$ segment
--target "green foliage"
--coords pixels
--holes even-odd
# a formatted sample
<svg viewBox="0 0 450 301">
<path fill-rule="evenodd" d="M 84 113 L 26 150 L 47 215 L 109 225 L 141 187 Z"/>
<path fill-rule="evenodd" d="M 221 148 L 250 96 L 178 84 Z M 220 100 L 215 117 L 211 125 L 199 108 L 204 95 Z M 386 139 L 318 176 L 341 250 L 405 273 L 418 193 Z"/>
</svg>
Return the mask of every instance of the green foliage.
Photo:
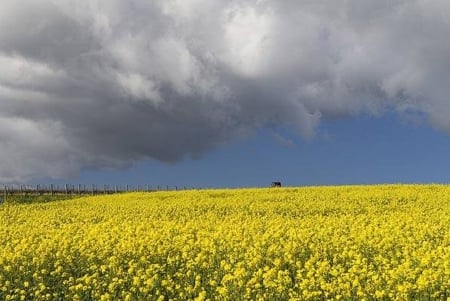
<svg viewBox="0 0 450 301">
<path fill-rule="evenodd" d="M 24 195 L 14 194 L 16 195 L 7 195 L 6 197 L 3 195 L 0 196 L 3 199 L 4 203 L 15 204 L 21 204 L 42 203 L 62 200 L 66 200 L 76 198 L 80 196 L 78 195 L 70 195 L 58 194 L 52 195 L 48 194 L 38 195 L 34 194 Z"/>
</svg>

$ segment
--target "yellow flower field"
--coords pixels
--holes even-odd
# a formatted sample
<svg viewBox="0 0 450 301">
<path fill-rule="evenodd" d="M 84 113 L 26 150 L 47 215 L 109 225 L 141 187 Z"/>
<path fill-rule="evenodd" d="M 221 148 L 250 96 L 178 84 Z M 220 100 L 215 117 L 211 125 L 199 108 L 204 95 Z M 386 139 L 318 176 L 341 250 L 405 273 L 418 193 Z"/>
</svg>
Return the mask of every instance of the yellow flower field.
<svg viewBox="0 0 450 301">
<path fill-rule="evenodd" d="M 0 300 L 446 300 L 450 295 L 450 185 L 380 185 L 372 186 L 310 187 L 300 188 L 213 190 L 170 192 L 134 193 L 91 197 L 45 203 L 0 205 Z"/>
</svg>

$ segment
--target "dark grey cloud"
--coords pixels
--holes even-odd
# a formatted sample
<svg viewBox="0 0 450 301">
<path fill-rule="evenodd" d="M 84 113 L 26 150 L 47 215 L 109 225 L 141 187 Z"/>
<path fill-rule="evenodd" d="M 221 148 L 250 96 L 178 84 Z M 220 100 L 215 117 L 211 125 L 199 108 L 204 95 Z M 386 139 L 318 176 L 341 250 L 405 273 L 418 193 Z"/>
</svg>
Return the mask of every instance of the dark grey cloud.
<svg viewBox="0 0 450 301">
<path fill-rule="evenodd" d="M 83 169 L 123 168 L 137 161 L 150 158 L 173 163 L 187 156 L 195 158 L 225 143 L 244 137 L 261 127 L 276 128 L 293 127 L 304 137 L 311 137 L 322 119 L 351 117 L 361 113 L 380 114 L 390 111 L 421 116 L 432 126 L 450 133 L 450 107 L 448 97 L 450 78 L 450 20 L 447 15 L 450 5 L 448 1 L 391 0 L 371 1 L 275 1 L 255 0 L 229 1 L 169 0 L 153 1 L 131 0 L 79 0 L 3 0 L 0 6 L 0 155 L 3 159 L 0 168 L 0 182 L 23 181 L 38 177 L 62 177 L 76 175 Z"/>
</svg>

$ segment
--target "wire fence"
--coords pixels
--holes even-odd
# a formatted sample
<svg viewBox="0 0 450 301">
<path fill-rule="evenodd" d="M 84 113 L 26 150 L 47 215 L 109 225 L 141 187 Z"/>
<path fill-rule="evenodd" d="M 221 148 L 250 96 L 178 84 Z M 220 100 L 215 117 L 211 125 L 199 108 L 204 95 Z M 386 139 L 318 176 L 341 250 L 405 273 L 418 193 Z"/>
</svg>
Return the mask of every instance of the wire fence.
<svg viewBox="0 0 450 301">
<path fill-rule="evenodd" d="M 108 194 L 130 192 L 141 192 L 166 191 L 175 191 L 182 190 L 195 189 L 197 188 L 183 186 L 155 185 L 98 185 L 94 184 L 90 185 L 81 184 L 73 185 L 75 184 L 56 185 L 52 184 L 46 185 L 24 185 L 10 184 L 8 185 L 1 185 L 0 188 L 2 191 L 4 196 L 13 195 L 87 195 Z"/>
</svg>

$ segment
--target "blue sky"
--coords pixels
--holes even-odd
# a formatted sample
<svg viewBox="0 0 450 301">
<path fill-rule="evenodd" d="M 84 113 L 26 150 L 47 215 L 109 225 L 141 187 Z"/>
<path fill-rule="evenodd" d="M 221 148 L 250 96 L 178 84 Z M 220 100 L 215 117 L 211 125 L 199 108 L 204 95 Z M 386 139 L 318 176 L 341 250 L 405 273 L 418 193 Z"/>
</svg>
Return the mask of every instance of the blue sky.
<svg viewBox="0 0 450 301">
<path fill-rule="evenodd" d="M 374 183 L 447 182 L 450 124 L 450 28 L 448 21 L 449 1 L 400 0 L 396 1 L 353 0 L 343 1 L 213 0 L 209 1 L 187 0 L 75 0 L 2 0 L 0 8 L 0 184 L 21 183 L 119 184 L 203 187 L 267 186 L 276 179 L 286 185 L 309 185 Z"/>
<path fill-rule="evenodd" d="M 136 163 L 132 168 L 124 170 L 96 172 L 85 171 L 76 179 L 63 179 L 52 182 L 60 184 L 70 183 L 74 184 L 121 185 L 148 185 L 164 187 L 169 186 L 206 188 L 227 187 L 260 187 L 269 186 L 272 181 L 281 181 L 284 186 L 397 183 L 448 183 L 450 179 L 450 161 L 448 157 L 450 150 L 450 136 L 422 124 L 415 124 L 403 119 L 395 114 L 388 114 L 381 117 L 366 116 L 322 122 L 315 136 L 306 140 L 290 130 L 279 131 L 279 134 L 293 143 L 284 143 L 275 137 L 273 130 L 261 130 L 247 139 L 230 144 L 210 152 L 203 157 L 196 160 L 188 159 L 175 164 L 166 164 L 154 160 Z"/>
</svg>

